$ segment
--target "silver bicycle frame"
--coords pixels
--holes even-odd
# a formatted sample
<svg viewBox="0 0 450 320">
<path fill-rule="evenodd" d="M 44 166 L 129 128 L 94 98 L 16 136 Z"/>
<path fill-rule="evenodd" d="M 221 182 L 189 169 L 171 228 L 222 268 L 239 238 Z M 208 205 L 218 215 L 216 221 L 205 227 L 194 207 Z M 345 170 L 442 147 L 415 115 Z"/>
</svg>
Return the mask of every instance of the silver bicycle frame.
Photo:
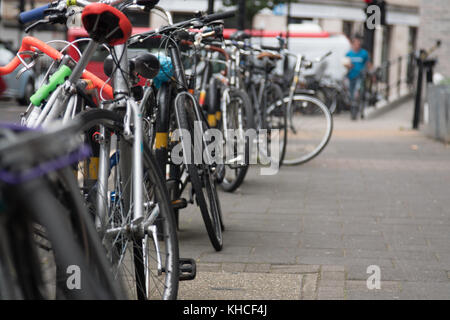
<svg viewBox="0 0 450 320">
<path fill-rule="evenodd" d="M 124 121 L 124 137 L 127 139 L 132 139 L 132 150 L 124 150 L 123 149 L 128 148 L 126 143 L 121 144 L 119 148 L 123 154 L 121 154 L 120 168 L 121 172 L 132 177 L 133 211 L 132 221 L 135 225 L 142 221 L 143 217 L 143 147 L 142 116 L 140 109 L 137 103 L 133 98 L 129 96 L 129 85 L 127 77 L 129 72 L 129 64 L 126 44 L 122 44 L 114 47 L 112 50 L 117 58 L 119 66 L 114 70 L 113 75 L 114 97 L 116 101 L 110 108 L 115 109 L 125 106 L 126 110 Z M 103 126 L 101 128 L 101 138 L 104 143 L 100 145 L 98 186 L 97 203 L 100 219 L 105 219 L 107 212 L 107 201 L 105 201 L 108 197 L 107 193 L 109 165 L 110 140 L 106 137 L 108 134 Z M 125 202 L 129 203 L 129 199 L 126 195 L 129 195 L 131 190 L 126 190 L 125 194 Z M 128 161 L 128 151 L 131 153 L 131 165 Z M 127 170 L 131 167 L 132 171 L 127 174 Z M 130 128 L 132 123 L 134 131 Z"/>
</svg>

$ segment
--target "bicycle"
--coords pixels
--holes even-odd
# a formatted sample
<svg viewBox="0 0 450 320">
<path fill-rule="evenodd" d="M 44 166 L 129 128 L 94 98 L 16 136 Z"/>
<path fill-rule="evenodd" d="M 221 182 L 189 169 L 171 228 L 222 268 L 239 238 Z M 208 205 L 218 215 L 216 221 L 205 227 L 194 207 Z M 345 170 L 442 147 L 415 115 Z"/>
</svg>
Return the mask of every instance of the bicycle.
<svg viewBox="0 0 450 320">
<path fill-rule="evenodd" d="M 178 243 L 174 218 L 163 176 L 151 151 L 144 141 L 141 111 L 143 104 L 138 105 L 130 91 L 129 64 L 127 56 L 126 43 L 131 34 L 131 24 L 121 11 L 104 3 L 91 3 L 79 0 L 76 4 L 83 7 L 82 21 L 91 38 L 86 49 L 72 71 L 73 61 L 69 56 L 55 55 L 51 57 L 58 61 L 59 67 L 43 90 L 38 92 L 34 110 L 41 109 L 35 123 L 31 120 L 31 125 L 48 125 L 60 116 L 66 122 L 79 111 L 76 102 L 77 98 L 86 104 L 82 108 L 96 107 L 95 102 L 85 92 L 86 87 L 80 86 L 78 81 L 91 57 L 100 44 L 107 46 L 114 58 L 114 89 L 103 81 L 90 81 L 96 88 L 100 88 L 100 98 L 104 91 L 115 100 L 102 101 L 100 110 L 91 110 L 86 113 L 97 122 L 87 129 L 87 141 L 98 145 L 98 157 L 91 159 L 95 166 L 86 165 L 83 169 L 83 194 L 95 220 L 97 228 L 107 251 L 109 260 L 115 268 L 115 278 L 123 281 L 127 286 L 127 293 L 129 297 L 142 299 L 151 298 L 175 299 L 177 295 L 178 281 L 195 277 L 195 261 L 188 259 L 178 259 Z M 57 13 L 52 9 L 53 16 L 59 15 L 59 20 L 66 16 L 66 2 L 57 2 Z M 148 66 L 138 59 L 136 72 L 145 75 L 154 72 Z M 118 1 L 114 5 L 121 5 L 120 10 L 133 3 L 129 1 Z M 31 17 L 29 21 L 40 19 L 45 14 L 45 10 Z M 156 1 L 139 1 L 150 6 Z M 109 119 L 108 126 L 101 122 L 104 118 Z M 91 167 L 94 174 L 87 179 Z M 33 119 L 30 112 L 26 120 Z M 49 95 L 47 103 L 40 107 Z M 48 19 L 41 22 L 47 23 L 52 19 Z M 64 110 L 65 105 L 70 106 Z"/>
<path fill-rule="evenodd" d="M 312 61 L 307 60 L 303 55 L 294 53 L 284 49 L 281 44 L 279 48 L 273 47 L 265 47 L 266 49 L 279 51 L 285 58 L 294 57 L 296 61 L 294 68 L 294 72 L 288 91 L 281 100 L 274 103 L 279 106 L 286 103 L 287 123 L 287 142 L 285 148 L 283 160 L 283 165 L 298 165 L 308 162 L 322 152 L 330 140 L 333 130 L 333 118 L 329 108 L 323 102 L 316 98 L 311 94 L 307 94 L 302 90 L 297 90 L 302 69 L 307 69 L 312 67 L 313 63 L 318 63 L 322 61 L 332 53 L 328 52 L 323 56 Z"/>
<path fill-rule="evenodd" d="M 237 47 L 239 53 L 245 57 L 242 60 L 243 69 L 239 75 L 244 88 L 248 95 L 253 106 L 254 123 L 255 127 L 259 134 L 266 134 L 267 140 L 267 144 L 259 136 L 257 142 L 264 147 L 259 148 L 258 156 L 262 164 L 274 164 L 279 168 L 281 165 L 284 157 L 287 140 L 287 114 L 284 103 L 282 101 L 283 96 L 281 87 L 275 81 L 272 73 L 275 68 L 276 61 L 280 60 L 281 56 L 269 52 L 248 43 L 249 35 L 244 32 L 236 32 L 227 43 L 227 44 Z M 258 56 L 254 59 L 254 52 L 258 52 Z M 275 149 L 271 146 L 278 144 Z M 278 150 L 278 154 L 271 153 Z"/>
<path fill-rule="evenodd" d="M 224 146 L 228 148 L 223 153 L 223 162 L 217 165 L 216 180 L 225 192 L 234 192 L 243 183 L 249 167 L 249 156 L 250 142 L 247 136 L 249 130 L 254 128 L 253 108 L 250 99 L 245 91 L 241 89 L 239 73 L 240 53 L 235 46 L 220 48 L 221 42 L 208 41 L 204 44 L 205 38 L 197 34 L 192 41 L 185 41 L 189 45 L 194 46 L 194 50 L 203 49 L 206 53 L 202 60 L 205 64 L 200 77 L 200 87 L 198 88 L 199 104 L 207 114 L 207 120 L 210 127 L 221 130 L 224 141 Z M 224 73 L 213 73 L 213 64 L 225 65 Z M 222 39 L 222 26 L 215 26 L 215 36 Z M 223 60 L 213 58 L 213 52 L 218 52 Z M 194 59 L 193 70 L 197 67 L 200 59 Z M 196 82 L 192 80 L 192 85 L 194 88 Z"/>
<path fill-rule="evenodd" d="M 192 27 L 199 29 L 211 22 L 233 16 L 235 11 L 203 16 L 173 24 L 169 12 L 162 11 L 168 18 L 169 24 L 157 30 L 135 35 L 131 39 L 130 44 L 143 43 L 156 37 L 162 37 L 160 46 L 165 48 L 168 53 L 169 60 L 173 67 L 165 71 L 167 78 L 173 80 L 164 82 L 157 91 L 157 102 L 154 110 L 155 126 L 152 140 L 155 146 L 160 168 L 166 169 L 168 165 L 169 187 L 172 201 L 176 210 L 184 208 L 187 204 L 186 200 L 181 197 L 189 182 L 191 183 L 190 203 L 194 202 L 193 194 L 200 209 L 209 238 L 215 250 L 220 251 L 223 246 L 222 232 L 224 228 L 220 204 L 215 184 L 214 176 L 215 166 L 210 158 L 195 162 L 187 156 L 197 153 L 193 146 L 201 146 L 200 155 L 203 155 L 203 150 L 207 148 L 207 143 L 204 132 L 208 129 L 207 121 L 195 98 L 189 91 L 189 85 L 181 59 L 181 55 L 178 44 L 182 41 L 187 28 Z M 144 89 L 144 97 L 149 96 L 154 87 L 148 86 Z M 173 162 L 175 154 L 179 155 L 182 151 L 181 161 L 177 163 Z"/>
<path fill-rule="evenodd" d="M 1 232 L 0 255 L 0 299 L 123 299 L 122 289 L 114 280 L 101 243 L 92 220 L 85 208 L 71 165 L 89 155 L 89 148 L 73 135 L 85 124 L 81 121 L 75 121 L 69 126 L 55 126 L 43 132 L 9 124 L 0 124 L 0 226 Z"/>
</svg>

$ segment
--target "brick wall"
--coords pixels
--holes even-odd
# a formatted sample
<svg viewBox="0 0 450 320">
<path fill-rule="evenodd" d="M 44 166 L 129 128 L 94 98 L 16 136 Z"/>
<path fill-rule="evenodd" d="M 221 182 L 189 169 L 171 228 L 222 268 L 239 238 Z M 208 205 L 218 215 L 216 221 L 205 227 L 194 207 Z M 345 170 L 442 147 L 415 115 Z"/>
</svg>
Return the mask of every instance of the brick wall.
<svg viewBox="0 0 450 320">
<path fill-rule="evenodd" d="M 450 78 L 450 5 L 449 0 L 421 0 L 420 14 L 421 18 L 421 22 L 419 30 L 419 42 L 418 44 L 419 48 L 430 48 L 439 38 L 442 42 L 442 45 L 435 55 L 439 58 L 439 64 L 436 71 Z"/>
</svg>

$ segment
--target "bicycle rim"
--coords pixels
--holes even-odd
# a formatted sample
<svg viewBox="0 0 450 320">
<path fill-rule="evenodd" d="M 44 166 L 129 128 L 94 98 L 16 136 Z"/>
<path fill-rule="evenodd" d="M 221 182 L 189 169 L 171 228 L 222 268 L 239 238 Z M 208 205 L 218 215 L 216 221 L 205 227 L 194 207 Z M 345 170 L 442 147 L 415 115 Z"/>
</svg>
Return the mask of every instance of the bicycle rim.
<svg viewBox="0 0 450 320">
<path fill-rule="evenodd" d="M 131 143 L 125 140 L 120 131 L 115 131 L 114 140 L 111 144 L 111 165 L 107 186 L 107 198 L 103 199 L 104 205 L 108 210 L 105 217 L 99 217 L 95 203 L 97 196 L 97 185 L 89 190 L 86 196 L 90 201 L 89 205 L 95 217 L 102 241 L 107 253 L 107 257 L 112 266 L 114 279 L 122 284 L 127 299 L 135 299 L 170 300 L 177 298 L 179 275 L 178 256 L 178 243 L 173 212 L 169 203 L 167 191 L 156 162 L 150 152 L 148 145 L 144 144 L 143 155 L 144 159 L 143 181 L 144 191 L 143 200 L 144 212 L 143 223 L 134 225 L 132 220 L 134 207 L 133 203 L 131 166 L 132 160 L 130 152 Z"/>
<path fill-rule="evenodd" d="M 236 166 L 230 165 L 225 165 L 223 169 L 225 172 L 222 180 L 220 184 L 223 190 L 229 192 L 235 191 L 243 182 L 248 170 L 249 164 L 245 163 L 246 159 L 246 151 L 250 152 L 248 142 L 245 138 L 245 130 L 253 128 L 253 120 L 252 107 L 249 99 L 245 92 L 239 90 L 230 91 L 230 102 L 227 106 L 227 124 L 229 129 L 233 129 L 237 133 L 232 142 L 227 143 L 233 143 L 233 146 L 235 153 L 233 158 L 239 158 L 236 162 L 240 163 Z M 243 154 L 239 153 L 239 149 L 243 149 Z"/>
<path fill-rule="evenodd" d="M 332 116 L 328 108 L 319 100 L 313 97 L 304 95 L 296 95 L 293 99 L 291 107 L 288 113 L 288 130 L 286 150 L 283 164 L 290 165 L 296 165 L 304 163 L 316 157 L 325 147 L 331 138 L 333 126 L 333 121 Z M 285 103 L 289 103 L 289 98 L 285 98 Z"/>
<path fill-rule="evenodd" d="M 195 196 L 198 207 L 199 206 L 206 229 L 211 243 L 216 251 L 220 251 L 223 247 L 222 230 L 223 220 L 221 216 L 221 209 L 211 167 L 206 164 L 196 165 L 191 163 L 187 163 L 186 166 L 188 170 L 189 176 Z M 188 130 L 191 134 L 191 138 L 194 137 L 193 131 L 194 125 L 193 123 L 196 118 L 193 112 L 192 108 L 185 109 L 186 105 L 185 103 L 181 103 L 176 106 L 178 125 L 180 129 Z M 188 148 L 193 148 L 194 144 L 191 142 Z M 188 116 L 188 110 L 190 110 L 189 117 Z M 189 103 L 188 107 L 192 107 Z"/>
</svg>

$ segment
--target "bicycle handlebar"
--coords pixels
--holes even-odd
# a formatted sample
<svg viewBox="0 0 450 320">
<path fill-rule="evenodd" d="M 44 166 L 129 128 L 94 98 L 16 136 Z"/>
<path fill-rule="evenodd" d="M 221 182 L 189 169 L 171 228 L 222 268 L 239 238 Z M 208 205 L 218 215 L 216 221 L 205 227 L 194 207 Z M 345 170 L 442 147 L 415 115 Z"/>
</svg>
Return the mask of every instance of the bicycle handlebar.
<svg viewBox="0 0 450 320">
<path fill-rule="evenodd" d="M 206 24 L 207 23 L 219 20 L 221 20 L 234 17 L 236 13 L 235 9 L 231 11 L 228 11 L 224 12 L 216 13 L 204 16 L 200 20 Z"/>
<path fill-rule="evenodd" d="M 170 25 L 161 27 L 161 28 L 135 35 L 131 37 L 137 40 L 130 40 L 130 45 L 136 42 L 143 41 L 149 38 L 156 36 L 157 34 L 161 34 L 173 32 L 175 30 L 183 28 L 187 28 L 188 26 L 192 26 L 195 28 L 200 28 L 209 23 L 215 21 L 235 16 L 235 11 L 228 11 L 226 12 L 213 14 L 195 18 Z"/>
<path fill-rule="evenodd" d="M 19 53 L 28 51 L 35 52 L 38 50 L 44 53 L 48 56 L 54 60 L 60 60 L 63 56 L 63 54 L 54 48 L 42 41 L 38 39 L 33 37 L 28 36 L 23 38 Z M 86 70 L 83 73 L 83 78 L 86 79 L 91 80 L 94 86 L 99 90 L 103 88 L 103 90 L 108 97 L 113 98 L 113 90 L 111 86 L 107 84 L 102 80 L 90 72 Z M 5 66 L 0 66 L 0 75 L 4 75 L 12 73 L 22 62 L 17 55 Z M 20 56 L 23 58 L 30 58 L 30 53 L 26 53 Z"/>
<path fill-rule="evenodd" d="M 38 39 L 33 37 L 28 36 L 23 38 L 21 48 L 20 46 L 19 52 L 30 51 L 36 52 L 36 49 L 46 54 L 54 60 L 61 60 L 62 55 L 59 51 L 52 47 L 48 45 L 44 42 Z M 0 66 L 0 75 L 5 75 L 13 72 L 22 62 L 16 55 L 6 66 Z M 25 58 L 29 58 L 31 54 L 23 54 L 22 57 Z"/>
<path fill-rule="evenodd" d="M 24 24 L 32 22 L 43 19 L 45 16 L 45 11 L 51 7 L 52 5 L 53 4 L 49 3 L 45 5 L 28 11 L 22 12 L 19 14 L 19 18 L 18 18 L 20 23 Z"/>
</svg>

